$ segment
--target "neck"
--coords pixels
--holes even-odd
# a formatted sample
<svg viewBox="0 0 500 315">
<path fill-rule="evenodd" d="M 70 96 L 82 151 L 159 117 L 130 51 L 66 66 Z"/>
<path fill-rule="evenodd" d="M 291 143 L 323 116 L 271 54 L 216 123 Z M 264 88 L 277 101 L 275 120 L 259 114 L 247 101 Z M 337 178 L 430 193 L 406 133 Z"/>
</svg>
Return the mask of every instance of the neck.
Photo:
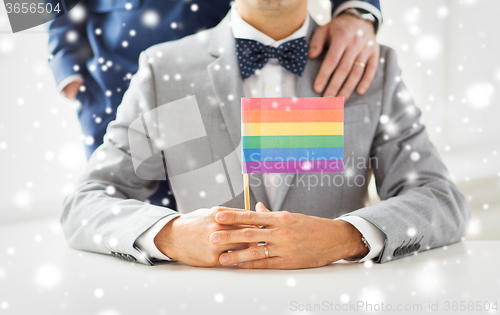
<svg viewBox="0 0 500 315">
<path fill-rule="evenodd" d="M 303 24 L 307 15 L 307 1 L 302 1 L 297 5 L 293 7 L 273 8 L 258 8 L 251 6 L 245 1 L 236 1 L 236 9 L 243 20 L 258 30 L 277 41 L 285 38 L 289 36 L 299 29 Z"/>
</svg>

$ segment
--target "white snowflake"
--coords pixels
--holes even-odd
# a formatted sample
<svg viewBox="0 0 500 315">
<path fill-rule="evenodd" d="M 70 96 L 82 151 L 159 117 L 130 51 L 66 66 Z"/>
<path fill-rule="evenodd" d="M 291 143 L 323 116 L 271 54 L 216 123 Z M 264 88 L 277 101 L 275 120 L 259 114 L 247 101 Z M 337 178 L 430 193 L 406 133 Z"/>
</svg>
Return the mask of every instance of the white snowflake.
<svg viewBox="0 0 500 315">
<path fill-rule="evenodd" d="M 428 60 L 432 60 L 439 56 L 441 52 L 441 42 L 437 36 L 431 34 L 427 34 L 420 37 L 417 41 L 415 46 L 417 54 L 423 59 Z"/>
<path fill-rule="evenodd" d="M 473 84 L 467 88 L 466 93 L 467 103 L 471 106 L 475 108 L 483 108 L 488 106 L 491 102 L 495 93 L 495 87 L 490 83 L 486 81 L 480 81 L 482 82 L 477 82 Z"/>
<path fill-rule="evenodd" d="M 410 154 L 410 159 L 413 161 L 418 161 L 420 158 L 420 154 L 417 152 L 415 151 Z"/>
<path fill-rule="evenodd" d="M 73 43 L 77 41 L 78 39 L 78 33 L 76 31 L 72 30 L 71 30 L 66 33 L 66 40 L 71 43 Z"/>
<path fill-rule="evenodd" d="M 77 23 L 84 21 L 87 15 L 86 8 L 81 5 L 77 5 L 71 9 L 68 14 L 71 21 Z"/>
<path fill-rule="evenodd" d="M 99 299 L 103 297 L 104 295 L 104 290 L 101 288 L 96 288 L 94 291 L 94 296 Z"/>
<path fill-rule="evenodd" d="M 146 26 L 152 28 L 157 26 L 160 20 L 160 17 L 158 13 L 154 10 L 148 10 L 144 12 L 142 16 L 142 23 Z"/>
<path fill-rule="evenodd" d="M 53 264 L 49 263 L 43 265 L 38 268 L 35 275 L 34 282 L 36 286 L 42 289 L 52 289 L 58 286 L 62 279 L 62 274 L 59 268 Z"/>
<path fill-rule="evenodd" d="M 221 293 L 216 293 L 214 297 L 215 302 L 218 303 L 222 303 L 224 300 L 224 295 Z"/>
</svg>

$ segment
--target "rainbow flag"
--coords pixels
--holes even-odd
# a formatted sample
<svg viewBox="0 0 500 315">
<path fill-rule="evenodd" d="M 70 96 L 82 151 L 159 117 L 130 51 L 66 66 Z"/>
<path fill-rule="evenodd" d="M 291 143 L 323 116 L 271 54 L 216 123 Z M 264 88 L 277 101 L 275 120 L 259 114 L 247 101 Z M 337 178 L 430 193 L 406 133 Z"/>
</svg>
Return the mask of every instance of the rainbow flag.
<svg viewBox="0 0 500 315">
<path fill-rule="evenodd" d="M 343 172 L 343 160 L 344 100 L 340 97 L 316 98 L 242 98 L 242 174 L 255 173 L 336 173 Z"/>
</svg>

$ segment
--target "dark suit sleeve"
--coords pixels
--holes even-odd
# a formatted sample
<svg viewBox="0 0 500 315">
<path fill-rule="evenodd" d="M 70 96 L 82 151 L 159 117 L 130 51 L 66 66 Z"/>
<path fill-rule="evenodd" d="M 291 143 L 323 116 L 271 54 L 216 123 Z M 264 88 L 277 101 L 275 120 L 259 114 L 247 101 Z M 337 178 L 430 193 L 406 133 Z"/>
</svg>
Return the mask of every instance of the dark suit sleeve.
<svg viewBox="0 0 500 315">
<path fill-rule="evenodd" d="M 361 217 L 378 227 L 386 236 L 386 241 L 378 262 L 385 262 L 403 257 L 420 251 L 458 242 L 465 234 L 470 215 L 470 210 L 464 197 L 451 180 L 450 175 L 429 138 L 424 125 L 419 122 L 421 114 L 420 110 L 415 106 L 401 78 L 394 50 L 385 48 L 381 52 L 382 57 L 380 67 L 384 67 L 380 118 L 371 146 L 371 167 L 374 173 L 378 193 L 382 201 L 374 205 L 359 209 L 347 214 Z"/>
<path fill-rule="evenodd" d="M 49 66 L 51 67 L 57 86 L 66 78 L 72 75 L 78 74 L 85 69 L 85 62 L 93 55 L 88 40 L 86 30 L 86 21 L 76 22 L 72 21 L 68 14 L 65 14 L 47 23 L 47 28 L 49 36 L 48 42 L 49 54 Z M 75 71 L 74 66 L 79 65 L 79 70 Z"/>
</svg>

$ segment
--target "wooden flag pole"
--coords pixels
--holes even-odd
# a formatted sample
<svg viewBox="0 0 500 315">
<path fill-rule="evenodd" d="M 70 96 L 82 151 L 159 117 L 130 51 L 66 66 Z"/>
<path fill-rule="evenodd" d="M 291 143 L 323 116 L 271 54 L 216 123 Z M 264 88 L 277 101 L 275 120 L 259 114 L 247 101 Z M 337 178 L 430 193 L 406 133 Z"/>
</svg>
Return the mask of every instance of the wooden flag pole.
<svg viewBox="0 0 500 315">
<path fill-rule="evenodd" d="M 243 174 L 244 188 L 244 196 L 245 206 L 245 210 L 250 211 L 250 204 L 249 185 L 249 178 L 248 174 Z"/>
</svg>

